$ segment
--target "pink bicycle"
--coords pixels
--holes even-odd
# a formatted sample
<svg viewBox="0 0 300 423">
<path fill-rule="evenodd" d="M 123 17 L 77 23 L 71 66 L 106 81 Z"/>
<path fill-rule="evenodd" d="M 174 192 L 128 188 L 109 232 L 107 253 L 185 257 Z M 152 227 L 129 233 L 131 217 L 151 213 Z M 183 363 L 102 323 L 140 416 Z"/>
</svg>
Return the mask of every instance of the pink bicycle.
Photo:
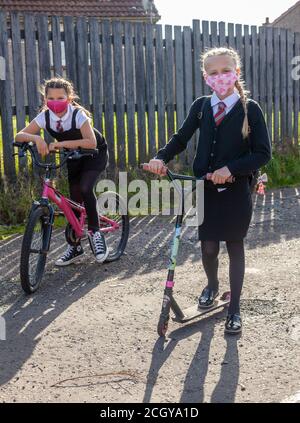
<svg viewBox="0 0 300 423">
<path fill-rule="evenodd" d="M 52 175 L 53 171 L 63 166 L 68 159 L 76 160 L 84 156 L 93 156 L 98 150 L 80 149 L 65 151 L 59 165 L 52 163 L 40 163 L 33 143 L 21 143 L 13 142 L 14 146 L 19 148 L 18 156 L 23 157 L 29 151 L 35 165 L 45 170 L 45 175 L 43 179 L 43 189 L 41 198 L 33 202 L 26 227 L 21 247 L 20 276 L 22 288 L 28 294 L 34 293 L 39 287 L 43 277 L 48 253 L 50 248 L 51 238 L 55 216 L 63 214 L 68 222 L 65 231 L 65 238 L 69 244 L 74 245 L 81 239 L 86 238 L 86 212 L 84 206 L 67 198 L 52 186 Z M 99 218 L 100 224 L 100 231 L 105 234 L 109 250 L 109 254 L 105 262 L 111 262 L 120 258 L 126 247 L 129 234 L 129 219 L 126 205 L 120 196 L 116 192 L 106 191 L 98 201 L 103 207 L 104 213 L 100 210 Z M 74 211 L 78 211 L 79 217 L 75 215 Z M 56 211 L 51 202 L 57 206 Z"/>
</svg>

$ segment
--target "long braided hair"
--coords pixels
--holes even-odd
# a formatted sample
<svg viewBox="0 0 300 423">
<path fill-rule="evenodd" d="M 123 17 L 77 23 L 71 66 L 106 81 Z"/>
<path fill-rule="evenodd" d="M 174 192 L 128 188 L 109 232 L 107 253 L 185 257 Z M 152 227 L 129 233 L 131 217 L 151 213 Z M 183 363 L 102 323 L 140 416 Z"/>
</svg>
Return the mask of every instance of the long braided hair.
<svg viewBox="0 0 300 423">
<path fill-rule="evenodd" d="M 236 68 L 241 68 L 241 60 L 239 55 L 237 51 L 231 48 L 223 47 L 216 47 L 205 51 L 201 57 L 202 71 L 205 72 L 206 68 L 205 66 L 207 59 L 216 56 L 221 56 L 225 55 L 230 56 L 233 60 L 235 64 Z M 242 78 L 240 73 L 239 79 L 235 82 L 235 86 L 239 93 L 245 114 L 245 117 L 243 122 L 242 133 L 244 139 L 247 139 L 250 131 L 250 127 L 249 125 L 247 103 L 248 99 L 249 91 L 246 90 L 245 86 L 245 82 Z"/>
</svg>

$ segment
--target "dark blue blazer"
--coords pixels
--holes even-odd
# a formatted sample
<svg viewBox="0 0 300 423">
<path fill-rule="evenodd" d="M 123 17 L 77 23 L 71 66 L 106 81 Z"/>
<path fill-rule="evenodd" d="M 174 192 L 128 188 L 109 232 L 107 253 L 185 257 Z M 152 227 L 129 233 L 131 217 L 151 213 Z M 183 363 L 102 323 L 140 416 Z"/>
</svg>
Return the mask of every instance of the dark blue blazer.
<svg viewBox="0 0 300 423">
<path fill-rule="evenodd" d="M 251 173 L 269 162 L 272 157 L 272 152 L 270 138 L 263 113 L 258 103 L 252 99 L 248 99 L 248 116 L 250 128 L 250 136 L 245 140 L 242 135 L 242 128 L 245 114 L 241 100 L 238 101 L 229 112 L 218 127 L 216 126 L 210 101 L 210 96 L 205 96 L 196 99 L 191 106 L 188 115 L 184 121 L 178 132 L 174 134 L 166 146 L 158 151 L 156 158 L 162 159 L 166 164 L 178 154 L 185 150 L 189 141 L 197 129 L 200 128 L 200 133 L 193 164 L 194 176 L 199 177 L 226 166 L 228 167 L 232 175 L 251 175 Z M 202 118 L 200 113 L 204 104 Z"/>
</svg>

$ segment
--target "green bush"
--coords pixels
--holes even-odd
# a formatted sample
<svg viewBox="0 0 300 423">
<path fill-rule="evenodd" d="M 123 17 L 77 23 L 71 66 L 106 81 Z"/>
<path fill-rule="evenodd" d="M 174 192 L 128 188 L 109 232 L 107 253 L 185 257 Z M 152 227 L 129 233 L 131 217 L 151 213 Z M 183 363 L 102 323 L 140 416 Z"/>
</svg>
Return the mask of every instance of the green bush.
<svg viewBox="0 0 300 423">
<path fill-rule="evenodd" d="M 33 179 L 28 175 L 20 173 L 14 183 L 7 181 L 3 176 L 0 185 L 0 225 L 16 225 L 24 222 L 28 214 L 34 194 L 37 193 L 37 186 Z"/>
<path fill-rule="evenodd" d="M 42 180 L 37 176 L 31 173 L 25 173 L 19 172 L 18 176 L 15 182 L 8 182 L 5 177 L 0 178 L 0 225 L 11 226 L 22 224 L 24 223 L 28 215 L 33 200 L 40 197 L 41 195 Z M 55 185 L 64 195 L 68 195 L 68 184 L 66 179 L 63 175 L 59 174 L 55 181 Z"/>
<path fill-rule="evenodd" d="M 289 186 L 295 186 L 300 184 L 300 150 L 295 148 L 284 151 L 281 149 L 274 150 L 272 159 L 261 171 L 268 173 L 268 182 L 267 186 L 270 188 L 277 188 Z"/>
</svg>

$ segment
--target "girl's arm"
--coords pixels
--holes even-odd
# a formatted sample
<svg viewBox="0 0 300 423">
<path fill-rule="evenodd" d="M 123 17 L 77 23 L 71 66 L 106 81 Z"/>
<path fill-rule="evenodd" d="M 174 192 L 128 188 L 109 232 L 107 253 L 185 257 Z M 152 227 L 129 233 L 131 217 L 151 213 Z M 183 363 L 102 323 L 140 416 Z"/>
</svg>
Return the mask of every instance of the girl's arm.
<svg viewBox="0 0 300 423">
<path fill-rule="evenodd" d="M 228 163 L 227 166 L 232 175 L 238 174 L 243 175 L 247 175 L 268 163 L 272 157 L 272 149 L 268 130 L 263 113 L 258 103 L 257 103 L 252 100 L 249 103 L 248 115 L 251 133 L 250 131 L 249 140 L 244 140 L 244 142 L 250 142 L 251 153 L 234 160 Z"/>
<path fill-rule="evenodd" d="M 95 149 L 97 145 L 96 137 L 94 132 L 88 119 L 81 127 L 80 129 L 83 139 L 75 140 L 68 140 L 55 143 L 51 143 L 49 147 L 50 151 L 54 149 L 59 149 L 63 148 L 72 149 L 76 149 L 80 147 L 88 149 Z"/>
<path fill-rule="evenodd" d="M 38 152 L 43 156 L 47 155 L 49 153 L 48 146 L 44 139 L 39 135 L 41 129 L 35 121 L 36 120 L 32 120 L 29 125 L 18 132 L 15 138 L 16 143 L 17 142 L 32 142 L 36 144 Z"/>
<path fill-rule="evenodd" d="M 201 107 L 201 102 L 204 101 L 204 98 L 197 98 L 193 103 L 190 108 L 189 112 L 178 132 L 174 134 L 166 146 L 159 150 L 155 158 L 162 160 L 166 163 L 173 159 L 174 156 L 180 153 L 186 149 L 188 142 L 199 127 L 199 123 L 198 114 Z"/>
</svg>

